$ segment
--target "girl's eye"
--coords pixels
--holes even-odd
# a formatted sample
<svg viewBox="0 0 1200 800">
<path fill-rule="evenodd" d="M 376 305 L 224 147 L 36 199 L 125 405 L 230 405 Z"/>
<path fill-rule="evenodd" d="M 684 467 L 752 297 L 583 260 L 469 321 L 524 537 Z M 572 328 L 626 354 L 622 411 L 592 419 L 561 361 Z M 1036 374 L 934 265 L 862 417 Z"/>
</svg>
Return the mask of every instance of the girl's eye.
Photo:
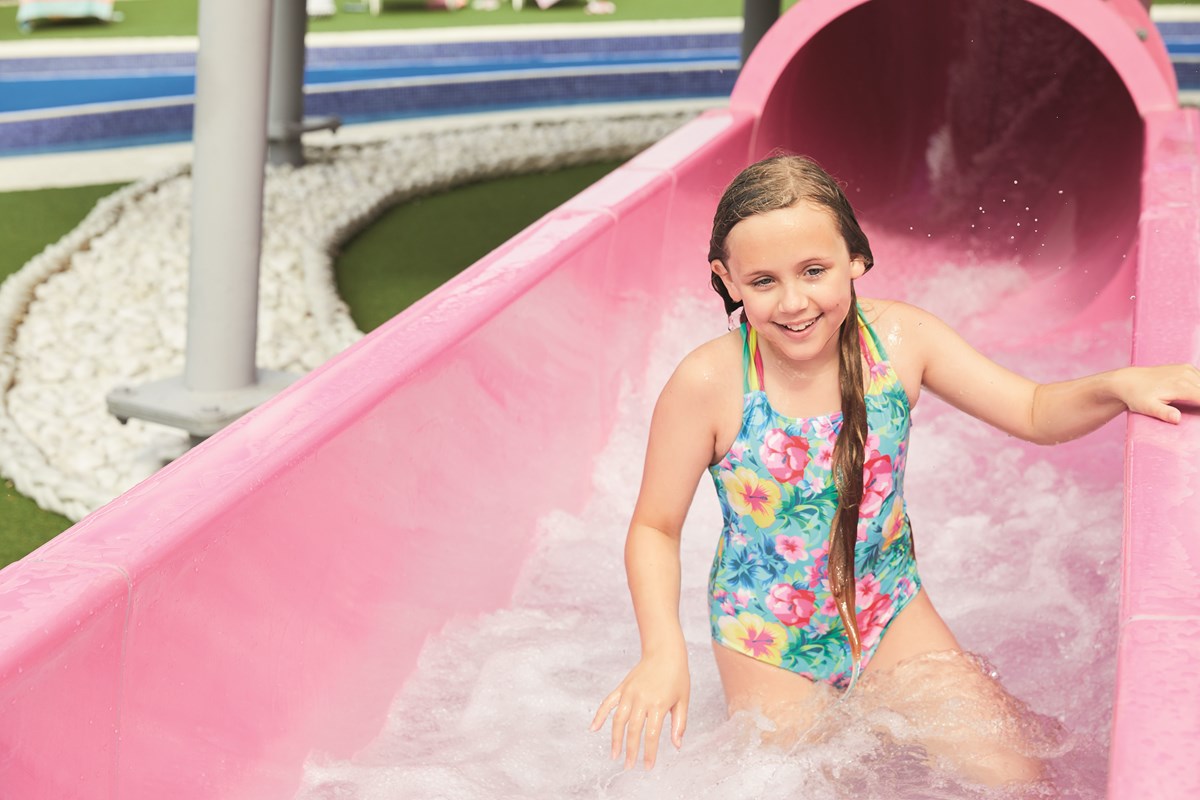
<svg viewBox="0 0 1200 800">
<path fill-rule="evenodd" d="M 805 275 L 808 277 L 818 277 L 826 271 L 824 267 L 817 266 L 813 266 L 805 269 Z"/>
<path fill-rule="evenodd" d="M 772 281 L 772 279 L 768 277 L 761 277 L 754 280 L 751 285 L 757 287 L 764 287 L 770 285 Z"/>
</svg>

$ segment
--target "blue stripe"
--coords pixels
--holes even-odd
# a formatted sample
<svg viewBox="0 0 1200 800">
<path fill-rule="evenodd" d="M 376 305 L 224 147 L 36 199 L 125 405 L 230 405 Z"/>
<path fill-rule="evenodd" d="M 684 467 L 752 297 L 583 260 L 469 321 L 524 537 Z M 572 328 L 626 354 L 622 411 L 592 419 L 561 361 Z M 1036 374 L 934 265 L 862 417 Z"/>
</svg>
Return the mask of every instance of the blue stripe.
<svg viewBox="0 0 1200 800">
<path fill-rule="evenodd" d="M 305 112 L 312 115 L 337 114 L 347 123 L 399 119 L 418 116 L 596 102 L 714 97 L 728 96 L 736 79 L 737 69 L 698 69 L 518 77 L 511 79 L 359 88 L 307 95 Z M 67 116 L 0 121 L 0 154 L 13 155 L 188 140 L 192 129 L 193 107 L 190 100 L 147 108 L 94 110 Z"/>
<path fill-rule="evenodd" d="M 7 112 L 67 107 L 76 105 L 185 96 L 193 96 L 195 89 L 194 75 L 151 75 L 118 77 L 74 77 L 19 80 L 0 78 L 0 113 Z M 486 61 L 475 58 L 470 64 L 420 63 L 396 63 L 348 68 L 312 68 L 305 71 L 305 85 L 327 85 L 393 79 L 467 74 L 483 74 L 502 71 L 530 71 L 561 67 L 595 68 L 684 66 L 699 62 L 724 61 L 732 70 L 738 67 L 738 53 L 734 52 L 705 53 L 703 58 L 665 53 L 656 58 L 614 56 L 602 59 L 578 57 L 546 61 Z"/>
<path fill-rule="evenodd" d="M 561 67 L 667 67 L 718 61 L 735 70 L 739 63 L 738 36 L 728 34 L 696 34 L 548 40 L 310 48 L 307 58 L 306 86 L 432 76 L 482 74 L 501 71 L 528 71 Z M 66 107 L 91 104 L 190 96 L 194 93 L 194 53 L 22 58 L 0 60 L 0 113 Z"/>
</svg>

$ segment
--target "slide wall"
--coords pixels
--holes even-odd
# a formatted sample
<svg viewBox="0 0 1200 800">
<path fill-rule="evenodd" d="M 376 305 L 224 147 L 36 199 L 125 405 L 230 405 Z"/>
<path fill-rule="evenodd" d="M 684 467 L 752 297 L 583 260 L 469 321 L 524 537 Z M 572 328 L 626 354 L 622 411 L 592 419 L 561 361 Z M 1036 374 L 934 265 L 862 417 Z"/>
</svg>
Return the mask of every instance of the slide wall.
<svg viewBox="0 0 1200 800">
<path fill-rule="evenodd" d="M 1046 336 L 1133 314 L 1135 362 L 1200 361 L 1197 116 L 1175 107 L 1173 78 L 1162 45 L 1137 2 L 1064 0 L 927 0 L 918 14 L 909 0 L 804 0 L 774 27 L 742 72 L 729 108 L 705 114 L 523 232 L 460 276 L 276 398 L 0 574 L 0 796 L 19 798 L 285 798 L 294 793 L 306 754 L 316 749 L 346 758 L 373 737 L 428 634 L 456 615 L 481 613 L 506 604 L 538 518 L 551 509 L 580 507 L 587 495 L 593 456 L 610 430 L 621 374 L 638 374 L 645 328 L 664 297 L 705 288 L 706 239 L 716 196 L 741 166 L 780 147 L 812 154 L 845 182 L 872 235 L 914 228 L 914 251 L 886 280 L 899 290 L 927 253 L 985 252 L 1019 260 L 1031 274 L 1029 290 L 982 322 L 995 337 Z M 1178 429 L 1140 418 L 1129 422 L 1120 649 L 1110 767 L 1110 797 L 1191 798 L 1200 792 L 1200 662 L 1199 501 L 1195 495 L 1200 418 L 1190 413 Z"/>
</svg>

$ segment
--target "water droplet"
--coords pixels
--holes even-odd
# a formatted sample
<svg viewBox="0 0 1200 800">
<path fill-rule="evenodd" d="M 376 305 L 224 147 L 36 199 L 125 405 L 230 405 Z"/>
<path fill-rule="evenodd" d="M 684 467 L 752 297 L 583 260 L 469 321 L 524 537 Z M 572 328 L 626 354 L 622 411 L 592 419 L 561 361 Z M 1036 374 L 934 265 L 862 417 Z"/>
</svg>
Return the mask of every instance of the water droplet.
<svg viewBox="0 0 1200 800">
<path fill-rule="evenodd" d="M 1129 299 L 1131 300 L 1135 300 L 1136 296 L 1137 295 L 1130 295 Z"/>
</svg>

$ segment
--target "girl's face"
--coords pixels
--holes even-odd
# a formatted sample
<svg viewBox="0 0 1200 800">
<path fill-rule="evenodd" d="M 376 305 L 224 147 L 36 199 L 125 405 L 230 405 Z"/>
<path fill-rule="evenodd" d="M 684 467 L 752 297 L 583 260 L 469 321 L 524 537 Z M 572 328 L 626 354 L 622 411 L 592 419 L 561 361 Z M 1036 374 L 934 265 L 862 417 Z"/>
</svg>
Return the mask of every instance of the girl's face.
<svg viewBox="0 0 1200 800">
<path fill-rule="evenodd" d="M 726 237 L 727 262 L 711 261 L 712 270 L 722 279 L 732 299 L 743 301 L 746 319 L 775 356 L 798 363 L 837 357 L 839 328 L 850 310 L 851 282 L 865 272 L 864 258 L 850 254 L 831 212 L 802 200 L 794 206 L 752 216 L 737 223 Z"/>
</svg>

